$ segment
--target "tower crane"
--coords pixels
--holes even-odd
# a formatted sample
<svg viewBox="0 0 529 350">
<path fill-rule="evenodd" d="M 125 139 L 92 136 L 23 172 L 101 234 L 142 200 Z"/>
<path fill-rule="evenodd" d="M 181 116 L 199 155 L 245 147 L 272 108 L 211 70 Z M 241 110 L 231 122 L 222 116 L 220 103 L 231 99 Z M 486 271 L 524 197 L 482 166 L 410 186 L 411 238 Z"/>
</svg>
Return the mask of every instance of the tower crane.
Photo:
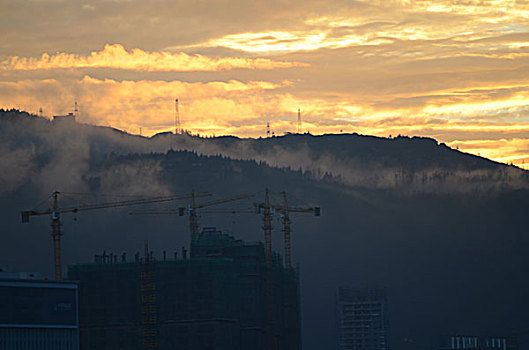
<svg viewBox="0 0 529 350">
<path fill-rule="evenodd" d="M 274 300 L 273 291 L 272 250 L 271 231 L 272 233 L 272 221 L 273 209 L 270 203 L 269 194 L 269 189 L 266 187 L 264 202 L 255 204 L 257 208 L 261 209 L 262 215 L 265 244 L 266 279 L 267 310 L 267 337 L 266 350 L 275 350 L 276 344 L 274 337 L 274 319 L 273 304 Z"/>
<path fill-rule="evenodd" d="M 56 280 L 62 280 L 62 274 L 61 239 L 62 234 L 61 229 L 61 223 L 60 216 L 64 213 L 76 213 L 82 211 L 109 208 L 114 208 L 151 203 L 155 203 L 187 199 L 191 197 L 199 197 L 210 196 L 210 193 L 189 194 L 162 196 L 104 203 L 61 208 L 59 204 L 59 196 L 62 192 L 56 191 L 49 197 L 52 197 L 52 208 L 40 211 L 33 210 L 21 212 L 22 223 L 28 223 L 31 216 L 40 216 L 49 215 L 51 219 L 52 234 L 54 250 L 54 275 Z"/>
<path fill-rule="evenodd" d="M 280 193 L 283 198 L 283 204 L 278 205 L 269 203 L 270 211 L 268 214 L 267 209 L 265 192 L 265 202 L 254 204 L 255 208 L 229 209 L 212 209 L 201 211 L 201 214 L 263 214 L 263 230 L 266 226 L 265 235 L 265 246 L 269 246 L 270 255 L 271 257 L 271 217 L 277 212 L 281 213 L 281 219 L 283 226 L 284 239 L 285 259 L 284 264 L 287 269 L 292 268 L 291 255 L 291 232 L 292 234 L 290 213 L 311 213 L 315 216 L 321 216 L 321 207 L 293 207 L 289 206 L 286 192 L 282 192 Z M 270 227 L 270 232 L 267 228 Z"/>
<path fill-rule="evenodd" d="M 276 211 L 277 212 L 281 213 L 282 217 L 285 251 L 285 268 L 291 268 L 291 226 L 290 213 L 312 213 L 316 216 L 320 216 L 321 212 L 321 208 L 316 206 L 314 207 L 293 207 L 289 206 L 286 192 L 281 192 L 283 199 L 283 204 L 274 204 L 270 203 L 270 192 L 267 187 L 265 190 L 265 198 L 264 202 L 254 204 L 259 210 L 263 217 L 263 227 L 265 243 L 266 262 L 268 267 L 272 267 L 272 244 L 271 240 L 272 224 L 272 217 Z M 247 210 L 243 212 L 250 212 Z"/>
<path fill-rule="evenodd" d="M 196 198 L 194 190 L 193 190 L 190 197 L 191 201 L 187 208 L 183 207 L 158 210 L 147 210 L 130 212 L 130 214 L 135 215 L 169 214 L 177 214 L 180 216 L 184 216 L 187 211 L 189 218 L 189 227 L 191 242 L 194 242 L 199 236 L 199 229 L 198 214 L 197 210 L 216 205 L 234 201 L 253 197 L 253 194 L 243 194 L 200 203 L 196 203 Z M 191 244 L 191 250 L 190 254 L 193 258 L 194 253 L 192 248 L 194 244 Z"/>
<path fill-rule="evenodd" d="M 292 268 L 291 257 L 291 232 L 292 234 L 291 226 L 290 213 L 312 213 L 316 216 L 320 216 L 321 212 L 321 207 L 307 207 L 303 208 L 295 207 L 290 207 L 288 203 L 287 196 L 287 192 L 281 192 L 283 199 L 283 205 L 274 205 L 273 208 L 277 211 L 282 213 L 282 218 L 284 238 L 285 260 L 285 268 L 290 269 Z"/>
<path fill-rule="evenodd" d="M 256 207 L 260 209 L 262 215 L 265 244 L 265 253 L 267 273 L 267 283 L 268 325 L 267 349 L 272 350 L 276 348 L 276 343 L 274 339 L 274 315 L 273 304 L 274 300 L 273 289 L 273 274 L 272 267 L 273 263 L 271 234 L 272 232 L 272 217 L 275 211 L 281 212 L 282 216 L 285 245 L 285 268 L 291 269 L 291 223 L 289 214 L 293 212 L 304 213 L 314 213 L 315 216 L 319 216 L 321 211 L 320 207 L 311 207 L 303 208 L 289 207 L 287 199 L 286 192 L 282 192 L 283 200 L 283 205 L 270 204 L 270 191 L 266 187 L 264 202 L 255 204 Z"/>
</svg>

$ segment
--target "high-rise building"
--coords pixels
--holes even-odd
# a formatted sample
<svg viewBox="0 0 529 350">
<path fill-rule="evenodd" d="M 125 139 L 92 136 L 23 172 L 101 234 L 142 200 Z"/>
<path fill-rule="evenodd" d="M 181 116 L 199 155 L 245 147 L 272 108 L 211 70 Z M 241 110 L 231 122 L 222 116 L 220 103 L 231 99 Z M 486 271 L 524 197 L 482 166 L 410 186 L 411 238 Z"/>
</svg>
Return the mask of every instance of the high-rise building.
<svg viewBox="0 0 529 350">
<path fill-rule="evenodd" d="M 83 349 L 167 349 L 264 350 L 266 345 L 273 341 L 277 350 L 300 350 L 299 283 L 297 272 L 282 266 L 280 257 L 275 254 L 271 276 L 273 280 L 272 306 L 268 308 L 267 273 L 263 243 L 247 243 L 213 229 L 206 229 L 192 243 L 193 258 L 186 258 L 164 253 L 158 260 L 147 250 L 140 259 L 139 253 L 129 262 L 124 255 L 120 257 L 106 254 L 96 256 L 96 263 L 70 266 L 67 277 L 80 282 L 80 317 L 81 342 Z"/>
<path fill-rule="evenodd" d="M 381 288 L 373 288 L 355 289 L 347 286 L 343 286 L 338 288 L 336 295 L 337 321 L 338 331 L 338 346 L 340 350 L 387 350 L 388 315 L 387 308 L 387 301 L 385 289 Z"/>
<path fill-rule="evenodd" d="M 78 303 L 78 284 L 70 281 L 50 281 L 41 279 L 34 275 L 26 273 L 12 273 L 0 272 L 0 350 L 38 350 L 43 349 L 66 350 L 79 350 Z"/>
</svg>

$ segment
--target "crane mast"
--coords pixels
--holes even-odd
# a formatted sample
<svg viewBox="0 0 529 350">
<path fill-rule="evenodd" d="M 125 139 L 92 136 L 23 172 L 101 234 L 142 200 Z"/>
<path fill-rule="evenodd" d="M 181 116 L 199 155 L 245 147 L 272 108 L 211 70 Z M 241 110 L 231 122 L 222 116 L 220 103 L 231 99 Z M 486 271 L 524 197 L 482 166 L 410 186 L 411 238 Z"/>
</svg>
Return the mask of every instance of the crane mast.
<svg viewBox="0 0 529 350">
<path fill-rule="evenodd" d="M 55 191 L 52 195 L 53 196 L 53 200 L 51 218 L 52 236 L 53 240 L 54 254 L 54 274 L 55 280 L 62 280 L 62 269 L 61 242 L 61 238 L 62 234 L 58 199 L 59 192 Z"/>
<path fill-rule="evenodd" d="M 285 262 L 285 269 L 292 269 L 291 258 L 291 222 L 289 212 L 288 210 L 283 211 L 282 219 L 283 225 L 284 240 L 285 258 L 284 256 Z M 286 192 L 282 192 L 284 206 L 288 209 L 288 202 Z"/>
<path fill-rule="evenodd" d="M 189 208 L 189 220 L 190 234 L 191 242 L 192 242 L 197 239 L 198 235 L 199 237 L 199 232 L 198 219 L 196 211 L 197 208 L 195 198 L 195 194 L 194 189 L 191 193 L 191 202 Z M 193 256 L 193 254 L 191 251 L 191 255 Z"/>
<path fill-rule="evenodd" d="M 273 262 L 272 257 L 272 242 L 271 240 L 272 224 L 271 225 L 272 217 L 271 207 L 269 197 L 269 189 L 265 188 L 265 196 L 264 203 L 260 204 L 263 211 L 263 227 L 265 243 L 266 275 L 267 314 L 268 322 L 267 349 L 271 350 L 275 349 L 275 341 L 274 313 L 273 304 L 274 306 L 273 285 L 273 275 L 272 266 Z"/>
<path fill-rule="evenodd" d="M 271 242 L 272 224 L 271 225 L 272 218 L 271 207 L 269 199 L 269 190 L 267 187 L 265 190 L 265 198 L 264 202 L 261 206 L 263 213 L 263 226 L 265 245 L 265 249 L 266 265 L 269 270 L 272 266 L 272 240 Z"/>
</svg>

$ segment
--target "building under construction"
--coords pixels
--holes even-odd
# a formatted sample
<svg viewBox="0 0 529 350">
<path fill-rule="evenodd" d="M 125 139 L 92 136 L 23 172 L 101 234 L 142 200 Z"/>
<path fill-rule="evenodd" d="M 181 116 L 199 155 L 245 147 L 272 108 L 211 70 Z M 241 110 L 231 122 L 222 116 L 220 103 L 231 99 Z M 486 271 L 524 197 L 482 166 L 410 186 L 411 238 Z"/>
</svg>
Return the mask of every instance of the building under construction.
<svg viewBox="0 0 529 350">
<path fill-rule="evenodd" d="M 283 267 L 280 256 L 273 253 L 271 270 L 267 268 L 265 249 L 263 243 L 247 243 L 209 227 L 191 242 L 192 257 L 187 259 L 186 252 L 170 254 L 154 257 L 148 248 L 128 259 L 126 255 L 117 256 L 105 254 L 96 256 L 95 263 L 69 266 L 67 278 L 79 281 L 80 305 L 80 332 L 82 349 L 160 349 L 253 349 L 296 350 L 301 348 L 299 293 L 299 276 L 293 269 Z"/>
</svg>

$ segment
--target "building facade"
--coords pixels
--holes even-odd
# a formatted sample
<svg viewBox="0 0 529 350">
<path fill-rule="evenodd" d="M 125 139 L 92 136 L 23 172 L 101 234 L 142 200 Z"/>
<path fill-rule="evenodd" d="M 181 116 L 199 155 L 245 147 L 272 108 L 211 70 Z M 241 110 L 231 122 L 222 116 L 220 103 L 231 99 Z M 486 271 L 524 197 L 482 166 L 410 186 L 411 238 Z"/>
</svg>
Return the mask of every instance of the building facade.
<svg viewBox="0 0 529 350">
<path fill-rule="evenodd" d="M 263 349 L 268 339 L 272 338 L 277 350 L 297 350 L 301 348 L 299 305 L 299 280 L 295 271 L 283 269 L 278 255 L 274 258 L 272 306 L 268 308 L 267 276 L 263 243 L 248 244 L 213 229 L 207 229 L 192 243 L 193 259 L 169 259 L 164 255 L 158 260 L 147 250 L 141 258 L 136 254 L 133 260 L 97 257 L 97 263 L 71 266 L 68 273 L 69 278 L 80 281 L 81 341 L 83 350 L 94 349 L 194 349 L 230 350 Z"/>
<path fill-rule="evenodd" d="M 39 350 L 43 349 L 64 350 L 79 350 L 78 296 L 78 284 L 74 282 L 49 281 L 36 278 L 29 274 L 0 273 L 0 350 Z"/>
<path fill-rule="evenodd" d="M 385 289 L 379 288 L 354 289 L 346 286 L 338 287 L 336 294 L 337 328 L 338 326 L 338 348 L 341 350 L 387 350 L 388 317 L 387 310 L 387 301 Z"/>
<path fill-rule="evenodd" d="M 53 117 L 52 121 L 55 123 L 61 123 L 65 122 L 69 123 L 74 122 L 76 121 L 76 117 L 74 113 L 69 113 L 66 115 L 59 115 L 53 116 Z"/>
<path fill-rule="evenodd" d="M 483 337 L 463 335 L 453 335 L 444 339 L 443 344 L 440 350 L 508 350 L 513 349 L 510 339 L 507 337 Z"/>
</svg>

